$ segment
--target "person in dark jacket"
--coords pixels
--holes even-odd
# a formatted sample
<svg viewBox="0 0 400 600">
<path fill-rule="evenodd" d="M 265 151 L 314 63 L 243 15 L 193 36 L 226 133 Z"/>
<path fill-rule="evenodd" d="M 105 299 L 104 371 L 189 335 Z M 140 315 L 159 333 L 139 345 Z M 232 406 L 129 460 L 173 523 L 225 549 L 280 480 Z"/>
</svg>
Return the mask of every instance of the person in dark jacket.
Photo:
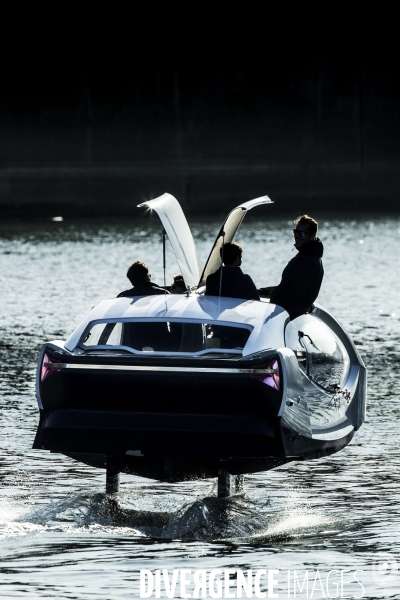
<svg viewBox="0 0 400 600">
<path fill-rule="evenodd" d="M 169 294 L 169 292 L 162 288 L 151 282 L 151 276 L 148 272 L 148 267 L 142 261 L 135 261 L 128 269 L 127 276 L 133 287 L 120 293 L 117 297 L 147 296 L 152 295 Z"/>
<path fill-rule="evenodd" d="M 167 288 L 171 291 L 172 294 L 184 294 L 187 290 L 186 291 L 186 286 L 182 275 L 178 273 L 178 275 L 173 276 L 173 282 L 170 287 L 171 288 Z"/>
<path fill-rule="evenodd" d="M 207 277 L 205 295 L 222 296 L 244 299 L 260 300 L 260 296 L 252 279 L 249 275 L 243 273 L 240 267 L 242 260 L 243 247 L 233 241 L 222 246 L 220 250 L 221 257 L 224 265 L 214 273 Z M 222 281 L 221 278 L 221 268 L 222 270 Z"/>
<path fill-rule="evenodd" d="M 151 323 L 139 322 L 130 322 L 124 324 L 122 345 L 145 351 L 160 351 L 169 350 L 171 342 L 171 338 L 167 323 L 149 322 Z M 117 297 L 134 297 L 167 294 L 171 293 L 160 287 L 150 281 L 151 276 L 148 272 L 148 267 L 142 261 L 135 261 L 128 269 L 127 276 L 133 287 L 120 293 Z"/>
<path fill-rule="evenodd" d="M 289 313 L 291 320 L 310 311 L 313 303 L 317 298 L 321 285 L 324 273 L 322 262 L 323 244 L 316 235 L 318 230 L 318 223 L 308 215 L 302 215 L 295 220 L 296 227 L 293 231 L 295 239 L 295 247 L 299 252 L 287 265 L 283 271 L 281 281 L 278 286 L 262 288 L 259 291 L 262 297 L 270 297 L 270 302 L 281 306 Z"/>
</svg>

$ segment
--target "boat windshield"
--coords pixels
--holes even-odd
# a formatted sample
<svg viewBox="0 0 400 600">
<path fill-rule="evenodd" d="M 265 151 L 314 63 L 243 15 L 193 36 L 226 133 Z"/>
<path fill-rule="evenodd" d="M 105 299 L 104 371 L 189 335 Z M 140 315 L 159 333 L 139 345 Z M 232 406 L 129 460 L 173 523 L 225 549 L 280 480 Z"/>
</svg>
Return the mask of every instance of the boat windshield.
<svg viewBox="0 0 400 600">
<path fill-rule="evenodd" d="M 129 349 L 134 352 L 191 353 L 206 353 L 212 351 L 228 350 L 241 354 L 253 328 L 228 325 L 186 322 L 144 321 L 136 320 L 134 321 L 102 322 L 92 323 L 82 337 L 79 346 L 86 350 L 120 348 Z"/>
</svg>

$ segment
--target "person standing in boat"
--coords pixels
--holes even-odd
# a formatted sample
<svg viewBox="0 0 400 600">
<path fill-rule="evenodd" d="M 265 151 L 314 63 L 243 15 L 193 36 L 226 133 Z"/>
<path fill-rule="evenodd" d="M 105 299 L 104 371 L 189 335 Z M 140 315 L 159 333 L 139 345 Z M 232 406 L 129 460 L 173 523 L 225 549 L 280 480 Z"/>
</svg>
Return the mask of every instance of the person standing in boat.
<svg viewBox="0 0 400 600">
<path fill-rule="evenodd" d="M 242 260 L 243 248 L 236 242 L 227 243 L 221 247 L 220 252 L 223 264 L 216 272 L 207 277 L 205 294 L 207 295 L 231 297 L 243 299 L 260 300 L 260 296 L 252 279 L 248 274 L 244 274 L 240 267 Z"/>
<path fill-rule="evenodd" d="M 317 236 L 318 224 L 314 219 L 307 215 L 302 215 L 295 220 L 296 227 L 293 231 L 295 241 L 294 246 L 299 252 L 287 265 L 283 271 L 281 281 L 278 286 L 265 287 L 259 290 L 261 296 L 270 298 L 270 302 L 281 306 L 289 313 L 291 320 L 310 311 L 319 293 L 324 273 L 322 262 L 323 244 Z"/>
<path fill-rule="evenodd" d="M 151 282 L 151 276 L 148 271 L 149 270 L 146 264 L 140 261 L 134 261 L 132 265 L 128 269 L 127 276 L 133 287 L 120 293 L 117 297 L 121 297 L 144 296 L 153 295 L 170 294 L 165 289 L 160 287 L 156 284 Z"/>
</svg>

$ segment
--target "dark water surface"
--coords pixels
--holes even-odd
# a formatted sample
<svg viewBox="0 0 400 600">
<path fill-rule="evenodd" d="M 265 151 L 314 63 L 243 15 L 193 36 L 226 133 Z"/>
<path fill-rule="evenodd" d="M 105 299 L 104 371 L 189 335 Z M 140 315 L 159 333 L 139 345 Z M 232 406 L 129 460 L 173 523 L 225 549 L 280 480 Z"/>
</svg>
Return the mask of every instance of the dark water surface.
<svg viewBox="0 0 400 600">
<path fill-rule="evenodd" d="M 399 349 L 400 284 L 399 269 L 400 217 L 320 218 L 320 236 L 325 245 L 325 277 L 319 301 L 337 317 L 353 337 L 368 368 L 368 419 L 348 447 L 330 458 L 293 464 L 245 478 L 245 494 L 219 500 L 215 499 L 215 480 L 170 485 L 123 475 L 121 490 L 114 502 L 104 496 L 104 471 L 87 467 L 61 455 L 31 449 L 38 420 L 34 388 L 35 367 L 39 348 L 44 341 L 65 338 L 94 304 L 131 286 L 125 278 L 126 267 L 137 258 L 149 263 L 153 281 L 163 284 L 160 226 L 155 214 L 150 221 L 95 223 L 52 222 L 0 225 L 0 342 L 1 364 L 0 387 L 0 598 L 105 599 L 139 598 L 139 569 L 279 569 L 279 598 L 288 598 L 287 572 L 296 570 L 302 580 L 307 569 L 313 582 L 318 569 L 325 592 L 317 585 L 313 594 L 297 591 L 297 598 L 327 598 L 326 577 L 330 570 L 348 569 L 343 596 L 360 597 L 363 591 L 351 575 L 358 568 L 365 598 L 400 598 L 400 366 Z M 259 216 L 266 210 L 259 207 L 256 218 L 246 220 L 237 239 L 245 248 L 243 267 L 259 285 L 277 284 L 284 264 L 293 257 L 291 229 L 293 224 L 285 219 L 271 221 Z M 207 257 L 220 221 L 191 222 L 202 260 Z M 167 283 L 178 270 L 171 249 L 167 249 Z"/>
</svg>

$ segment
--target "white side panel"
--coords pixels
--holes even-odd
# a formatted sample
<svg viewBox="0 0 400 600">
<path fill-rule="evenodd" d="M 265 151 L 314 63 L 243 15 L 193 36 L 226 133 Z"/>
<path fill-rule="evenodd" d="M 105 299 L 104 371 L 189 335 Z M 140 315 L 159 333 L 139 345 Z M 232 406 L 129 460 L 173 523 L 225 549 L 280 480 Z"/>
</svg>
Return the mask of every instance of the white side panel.
<svg viewBox="0 0 400 600">
<path fill-rule="evenodd" d="M 294 353 L 289 348 L 281 348 L 276 351 L 280 358 L 281 368 L 283 377 L 284 391 L 281 408 L 279 414 L 283 426 L 299 433 L 308 438 L 312 438 L 312 431 L 309 411 L 297 359 Z"/>
<path fill-rule="evenodd" d="M 156 211 L 163 225 L 171 244 L 186 285 L 192 288 L 197 285 L 200 275 L 200 266 L 196 246 L 190 229 L 179 202 L 170 194 L 166 193 L 161 196 L 153 200 L 142 203 L 137 207 L 146 207 Z"/>
</svg>

